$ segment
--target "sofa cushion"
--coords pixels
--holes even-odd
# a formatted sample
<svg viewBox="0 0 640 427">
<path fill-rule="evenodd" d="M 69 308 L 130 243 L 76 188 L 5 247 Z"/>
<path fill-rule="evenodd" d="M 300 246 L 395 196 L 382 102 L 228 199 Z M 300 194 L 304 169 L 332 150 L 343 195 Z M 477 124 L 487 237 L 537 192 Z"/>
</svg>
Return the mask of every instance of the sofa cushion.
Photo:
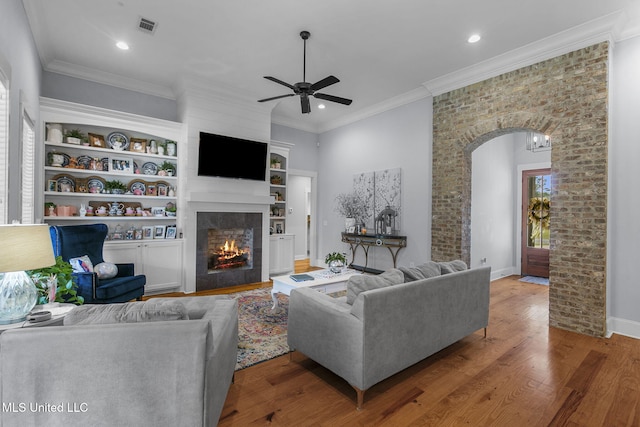
<svg viewBox="0 0 640 427">
<path fill-rule="evenodd" d="M 455 272 L 460 271 L 467 270 L 468 268 L 467 264 L 461 260 L 454 260 L 449 262 L 439 262 L 441 270 L 441 274 L 446 274 Z"/>
<path fill-rule="evenodd" d="M 183 304 L 178 300 L 164 301 L 155 301 L 153 299 L 143 302 L 136 302 L 113 304 L 89 304 L 76 307 L 67 314 L 64 319 L 64 325 L 95 324 L 130 323 L 173 320 L 188 320 L 189 318 L 187 311 Z"/>
<path fill-rule="evenodd" d="M 429 261 L 416 267 L 399 267 L 399 269 L 404 275 L 404 283 L 409 282 L 442 275 L 441 274 L 441 267 L 437 262 Z"/>
<path fill-rule="evenodd" d="M 360 293 L 366 291 L 404 283 L 404 275 L 399 269 L 392 269 L 378 275 L 368 275 L 364 274 L 360 275 L 353 275 L 348 279 L 347 286 L 347 303 L 352 304 Z"/>
</svg>

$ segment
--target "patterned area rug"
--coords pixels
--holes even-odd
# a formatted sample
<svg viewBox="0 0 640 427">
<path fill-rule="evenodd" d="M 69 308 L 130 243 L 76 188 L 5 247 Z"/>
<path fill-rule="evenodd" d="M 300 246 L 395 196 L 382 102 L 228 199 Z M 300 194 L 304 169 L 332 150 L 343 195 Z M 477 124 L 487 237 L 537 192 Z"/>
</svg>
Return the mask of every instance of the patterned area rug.
<svg viewBox="0 0 640 427">
<path fill-rule="evenodd" d="M 526 276 L 518 280 L 522 282 L 532 283 L 536 284 L 549 286 L 549 279 L 547 278 L 532 276 Z"/>
<path fill-rule="evenodd" d="M 229 295 L 238 300 L 239 334 L 238 352 L 236 370 L 240 370 L 258 363 L 286 354 L 289 350 L 287 343 L 288 297 L 278 293 L 279 307 L 275 310 L 271 309 L 273 302 L 271 296 L 271 288 L 262 288 L 233 294 Z"/>
</svg>

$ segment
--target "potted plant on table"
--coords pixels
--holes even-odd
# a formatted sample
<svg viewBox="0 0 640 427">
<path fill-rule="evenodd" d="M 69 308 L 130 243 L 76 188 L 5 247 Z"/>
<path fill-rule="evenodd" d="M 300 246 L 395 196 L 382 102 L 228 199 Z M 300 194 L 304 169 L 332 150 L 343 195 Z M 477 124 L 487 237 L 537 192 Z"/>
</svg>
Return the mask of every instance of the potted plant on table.
<svg viewBox="0 0 640 427">
<path fill-rule="evenodd" d="M 356 223 L 361 223 L 366 216 L 366 204 L 362 198 L 355 192 L 350 193 L 341 193 L 336 196 L 336 207 L 335 209 L 338 214 L 345 217 L 345 230 L 350 233 L 354 233 Z"/>
<path fill-rule="evenodd" d="M 53 266 L 44 268 L 26 271 L 33 281 L 37 289 L 37 304 L 43 304 L 55 302 L 68 303 L 79 305 L 83 304 L 84 298 L 77 294 L 77 285 L 74 281 L 72 274 L 73 271 L 70 263 L 64 261 L 60 255 L 55 258 L 56 262 Z"/>
<path fill-rule="evenodd" d="M 346 264 L 347 260 L 345 254 L 337 252 L 333 252 L 326 255 L 325 259 L 325 263 L 328 264 L 330 271 L 334 273 L 340 273 Z"/>
</svg>

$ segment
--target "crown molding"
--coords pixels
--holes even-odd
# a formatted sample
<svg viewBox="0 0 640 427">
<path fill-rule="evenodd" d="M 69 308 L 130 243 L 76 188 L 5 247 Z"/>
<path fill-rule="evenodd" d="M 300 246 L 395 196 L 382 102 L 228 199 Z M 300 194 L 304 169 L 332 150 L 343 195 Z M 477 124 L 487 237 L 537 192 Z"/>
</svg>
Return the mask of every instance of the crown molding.
<svg viewBox="0 0 640 427">
<path fill-rule="evenodd" d="M 553 58 L 605 41 L 613 42 L 613 35 L 616 28 L 627 15 L 617 12 L 597 19 L 532 43 L 506 53 L 423 83 L 424 87 L 434 96 L 439 95 L 463 87 L 509 72 Z"/>
<path fill-rule="evenodd" d="M 98 83 L 155 96 L 175 100 L 176 96 L 170 88 L 163 86 L 106 72 L 61 61 L 55 60 L 45 64 L 47 65 L 43 68 L 47 71 Z"/>
<path fill-rule="evenodd" d="M 272 121 L 273 123 L 293 128 L 318 134 L 332 130 L 367 118 L 430 96 L 430 94 L 423 86 L 402 94 L 388 99 L 350 114 L 346 114 L 338 119 L 325 122 L 316 126 L 311 124 L 302 124 L 294 119 L 282 116 L 272 115 Z"/>
</svg>

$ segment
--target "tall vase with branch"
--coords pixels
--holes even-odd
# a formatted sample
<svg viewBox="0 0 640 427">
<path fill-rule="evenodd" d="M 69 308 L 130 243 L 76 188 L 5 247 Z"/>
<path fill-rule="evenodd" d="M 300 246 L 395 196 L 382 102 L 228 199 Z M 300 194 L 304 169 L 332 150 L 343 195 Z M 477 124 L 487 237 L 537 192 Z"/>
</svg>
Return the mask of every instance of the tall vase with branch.
<svg viewBox="0 0 640 427">
<path fill-rule="evenodd" d="M 336 200 L 336 206 L 335 208 L 336 212 L 345 218 L 345 228 L 347 232 L 353 232 L 356 223 L 360 224 L 366 216 L 366 204 L 362 198 L 355 192 L 343 193 L 337 195 Z"/>
</svg>

